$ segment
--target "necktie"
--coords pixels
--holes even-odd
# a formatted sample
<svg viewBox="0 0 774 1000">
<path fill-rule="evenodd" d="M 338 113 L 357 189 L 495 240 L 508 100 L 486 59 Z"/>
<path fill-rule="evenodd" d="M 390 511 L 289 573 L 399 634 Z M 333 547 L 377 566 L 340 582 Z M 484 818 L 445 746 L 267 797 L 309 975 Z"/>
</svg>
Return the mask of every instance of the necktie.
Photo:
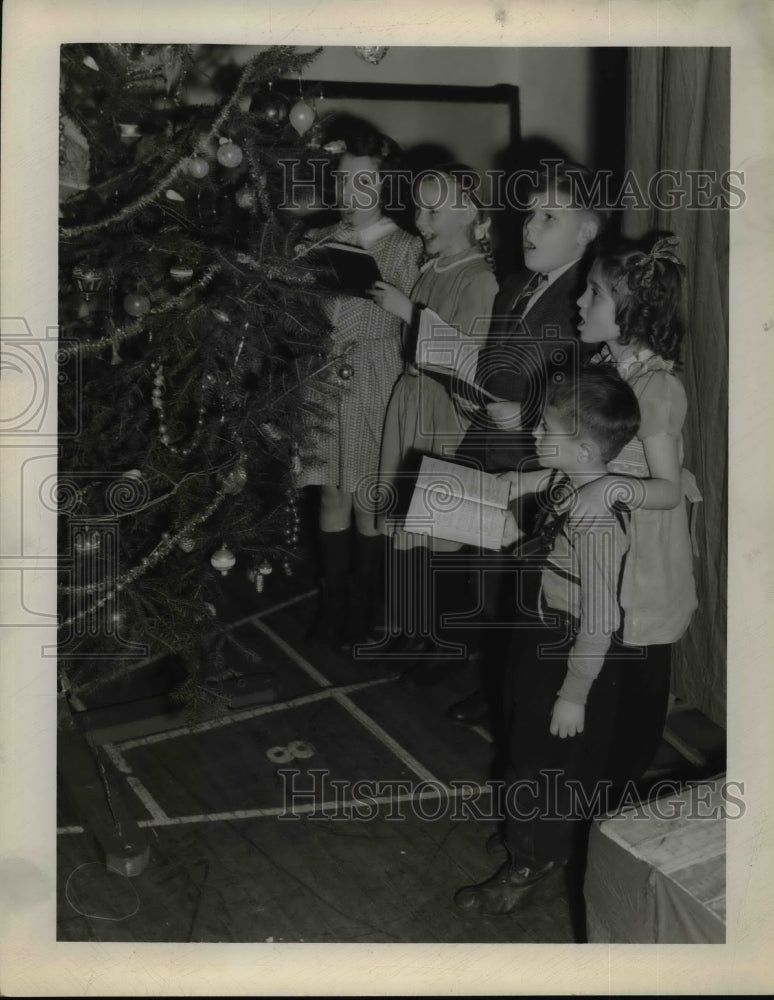
<svg viewBox="0 0 774 1000">
<path fill-rule="evenodd" d="M 519 293 L 513 302 L 510 310 L 516 320 L 520 320 L 528 302 L 537 291 L 544 286 L 548 279 L 546 275 L 535 273 Z"/>
</svg>

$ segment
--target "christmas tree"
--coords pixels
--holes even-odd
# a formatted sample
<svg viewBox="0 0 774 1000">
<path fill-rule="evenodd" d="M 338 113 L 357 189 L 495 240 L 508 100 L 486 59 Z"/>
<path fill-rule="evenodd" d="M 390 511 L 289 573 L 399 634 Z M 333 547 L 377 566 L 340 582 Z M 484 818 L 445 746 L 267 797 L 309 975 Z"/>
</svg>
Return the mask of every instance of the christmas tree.
<svg viewBox="0 0 774 1000">
<path fill-rule="evenodd" d="M 293 107 L 271 86 L 281 76 L 300 73 L 315 56 L 279 46 L 259 52 L 242 70 L 221 74 L 231 85 L 211 103 L 190 103 L 188 83 L 201 75 L 196 54 L 185 45 L 63 45 L 60 84 L 60 356 L 59 395 L 60 674 L 67 688 L 87 693 L 115 674 L 166 650 L 184 659 L 189 676 L 178 695 L 190 707 L 209 697 L 203 674 L 212 674 L 211 639 L 216 631 L 222 578 L 235 564 L 260 589 L 271 570 L 292 573 L 300 526 L 292 473 L 303 441 L 303 424 L 315 415 L 306 388 L 325 376 L 327 334 L 314 273 L 294 263 L 294 249 L 305 223 L 288 185 L 321 151 L 299 137 L 311 123 L 305 103 Z"/>
</svg>

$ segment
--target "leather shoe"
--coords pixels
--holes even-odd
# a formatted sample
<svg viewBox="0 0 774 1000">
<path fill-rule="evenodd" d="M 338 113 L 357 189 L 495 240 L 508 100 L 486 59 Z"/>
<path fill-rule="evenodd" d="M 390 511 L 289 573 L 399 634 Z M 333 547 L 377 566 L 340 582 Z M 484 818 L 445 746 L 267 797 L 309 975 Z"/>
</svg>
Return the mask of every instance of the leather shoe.
<svg viewBox="0 0 774 1000">
<path fill-rule="evenodd" d="M 446 712 L 446 717 L 457 723 L 468 725 L 477 725 L 488 720 L 489 714 L 489 704 L 485 693 L 482 689 L 478 689 L 462 700 L 451 705 Z"/>
<path fill-rule="evenodd" d="M 500 915 L 509 913 L 524 903 L 532 895 L 538 884 L 552 872 L 561 867 L 561 862 L 552 861 L 537 869 L 526 867 L 514 868 L 508 860 L 491 878 L 481 884 L 460 888 L 454 898 L 455 904 L 462 909 L 486 915 Z"/>
<path fill-rule="evenodd" d="M 508 854 L 508 850 L 502 835 L 496 831 L 487 838 L 485 848 L 488 855 L 506 857 Z"/>
</svg>

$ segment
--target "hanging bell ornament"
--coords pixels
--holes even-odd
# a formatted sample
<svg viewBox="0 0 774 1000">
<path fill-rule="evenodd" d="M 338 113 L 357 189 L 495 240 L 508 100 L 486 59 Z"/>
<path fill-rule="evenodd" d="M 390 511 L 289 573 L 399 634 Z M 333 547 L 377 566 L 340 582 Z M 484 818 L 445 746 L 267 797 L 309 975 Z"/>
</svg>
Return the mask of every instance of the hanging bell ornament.
<svg viewBox="0 0 774 1000">
<path fill-rule="evenodd" d="M 230 168 L 235 168 L 242 162 L 243 156 L 243 150 L 236 144 L 227 139 L 221 139 L 221 143 L 217 151 L 216 157 L 219 163 L 225 167 Z"/>
<path fill-rule="evenodd" d="M 211 557 L 210 561 L 213 568 L 219 571 L 221 575 L 226 576 L 236 563 L 236 559 L 233 553 L 224 544 L 223 547 L 215 552 Z"/>
<path fill-rule="evenodd" d="M 356 46 L 354 49 L 357 55 L 364 61 L 372 65 L 378 64 L 384 57 L 388 51 L 388 47 L 384 46 Z"/>
<path fill-rule="evenodd" d="M 197 156 L 189 158 L 186 163 L 186 169 L 188 174 L 195 179 L 203 179 L 209 172 L 210 167 L 206 160 Z"/>
<path fill-rule="evenodd" d="M 105 271 L 101 268 L 82 264 L 74 266 L 72 273 L 80 292 L 83 294 L 85 300 L 89 301 L 92 295 L 96 293 L 101 288 L 105 275 Z"/>
<path fill-rule="evenodd" d="M 285 97 L 273 90 L 273 84 L 269 82 L 267 91 L 258 93 L 253 96 L 249 108 L 249 113 L 256 116 L 259 122 L 272 128 L 277 128 L 285 124 L 288 119 L 289 111 L 289 105 Z"/>
<path fill-rule="evenodd" d="M 305 101 L 301 100 L 291 108 L 289 116 L 290 122 L 301 137 L 313 126 L 315 120 L 315 112 Z"/>
</svg>

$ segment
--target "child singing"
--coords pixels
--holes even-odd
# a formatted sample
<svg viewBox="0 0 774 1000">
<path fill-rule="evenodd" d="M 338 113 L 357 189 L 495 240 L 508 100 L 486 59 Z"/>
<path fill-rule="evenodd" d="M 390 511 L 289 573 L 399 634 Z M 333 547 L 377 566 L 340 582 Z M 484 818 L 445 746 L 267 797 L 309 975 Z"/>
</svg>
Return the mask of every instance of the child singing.
<svg viewBox="0 0 774 1000">
<path fill-rule="evenodd" d="M 685 633 L 697 604 L 686 497 L 693 502 L 701 499 L 694 477 L 683 468 L 683 429 L 687 408 L 686 392 L 673 370 L 678 362 L 684 330 L 679 313 L 684 266 L 675 253 L 679 242 L 671 233 L 653 233 L 638 242 L 624 243 L 595 259 L 583 296 L 579 299 L 581 340 L 587 344 L 604 343 L 594 362 L 614 366 L 632 388 L 639 401 L 641 420 L 638 435 L 609 463 L 608 470 L 616 475 L 608 482 L 584 491 L 583 503 L 590 509 L 602 500 L 610 505 L 616 500 L 632 511 L 631 547 L 622 580 L 623 638 L 626 643 L 643 649 L 644 658 L 625 675 L 623 693 L 633 709 L 618 736 L 613 778 L 619 783 L 640 778 L 654 758 L 668 710 L 671 646 Z"/>
<path fill-rule="evenodd" d="M 415 221 L 429 258 L 409 297 L 387 283 L 377 282 L 371 294 L 374 301 L 407 324 L 407 357 L 412 358 L 417 333 L 424 324 L 443 324 L 460 332 L 466 346 L 476 348 L 485 342 L 497 289 L 488 239 L 489 224 L 475 191 L 481 179 L 465 164 L 451 163 L 421 174 L 414 185 Z M 395 495 L 394 487 L 414 455 L 427 454 L 451 460 L 470 425 L 470 418 L 442 384 L 409 361 L 406 372 L 396 384 L 386 415 L 379 472 L 384 490 Z M 390 596 L 391 630 L 413 633 L 401 649 L 402 655 L 419 654 L 433 656 L 433 638 L 441 635 L 439 613 L 459 609 L 463 582 L 461 572 L 429 573 L 430 550 L 435 554 L 459 550 L 459 544 L 403 530 L 385 519 L 385 530 L 391 533 L 393 546 Z"/>
<path fill-rule="evenodd" d="M 323 600 L 313 634 L 343 648 L 360 639 L 380 579 L 384 541 L 376 524 L 372 487 L 377 477 L 383 424 L 390 394 L 403 368 L 400 320 L 363 297 L 341 296 L 330 301 L 328 312 L 333 331 L 332 394 L 321 400 L 328 415 L 304 443 L 304 451 L 312 456 L 301 469 L 299 486 L 321 485 L 319 532 Z M 384 212 L 383 193 L 389 189 L 388 175 L 397 168 L 399 149 L 391 139 L 365 124 L 348 132 L 337 170 L 337 191 L 341 222 L 327 230 L 308 233 L 308 243 L 318 245 L 326 240 L 364 247 L 374 258 L 382 275 L 397 288 L 408 292 L 417 277 L 422 241 L 403 230 Z M 351 595 L 349 588 L 350 563 L 355 563 Z M 351 525 L 355 526 L 353 560 Z"/>
</svg>

